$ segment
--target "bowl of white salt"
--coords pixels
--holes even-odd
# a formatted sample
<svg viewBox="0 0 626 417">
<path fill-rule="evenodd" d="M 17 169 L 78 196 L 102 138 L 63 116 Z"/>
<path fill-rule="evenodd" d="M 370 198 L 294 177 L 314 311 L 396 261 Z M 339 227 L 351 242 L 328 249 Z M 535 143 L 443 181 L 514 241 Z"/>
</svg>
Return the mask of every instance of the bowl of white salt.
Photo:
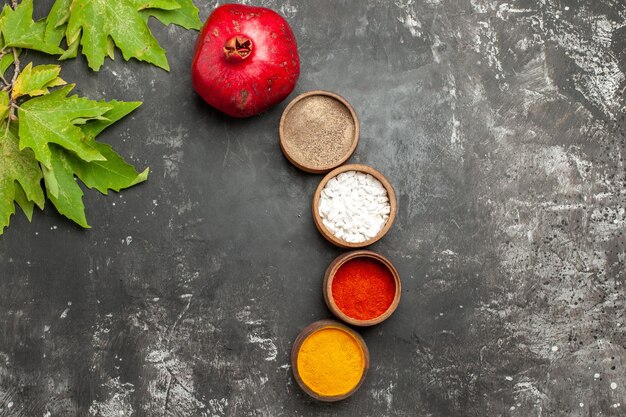
<svg viewBox="0 0 626 417">
<path fill-rule="evenodd" d="M 347 164 L 339 167 L 328 173 L 321 181 L 314 194 L 312 208 L 314 221 L 317 228 L 324 237 L 332 243 L 343 248 L 359 248 L 368 246 L 379 240 L 388 232 L 395 218 L 397 207 L 396 197 L 392 186 L 383 174 L 371 167 L 360 164 Z"/>
</svg>

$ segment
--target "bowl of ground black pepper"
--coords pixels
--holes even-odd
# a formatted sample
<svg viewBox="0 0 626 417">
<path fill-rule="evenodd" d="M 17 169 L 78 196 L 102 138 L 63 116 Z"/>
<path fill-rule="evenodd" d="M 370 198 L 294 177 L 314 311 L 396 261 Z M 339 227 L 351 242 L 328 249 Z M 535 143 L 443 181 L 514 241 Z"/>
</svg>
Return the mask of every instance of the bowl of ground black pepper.
<svg viewBox="0 0 626 417">
<path fill-rule="evenodd" d="M 399 275 L 391 261 L 382 255 L 369 250 L 358 250 L 345 253 L 336 258 L 328 267 L 325 273 L 323 284 L 323 292 L 325 301 L 328 307 L 335 316 L 347 323 L 356 326 L 370 326 L 380 323 L 390 317 L 399 304 L 401 293 L 401 283 Z"/>
<path fill-rule="evenodd" d="M 342 164 L 350 157 L 356 148 L 359 137 L 359 123 L 356 113 L 351 105 L 343 97 L 327 91 L 317 90 L 301 94 L 291 101 L 282 114 L 279 126 L 279 141 L 281 149 L 288 160 L 299 169 L 312 173 L 325 173 Z"/>
</svg>

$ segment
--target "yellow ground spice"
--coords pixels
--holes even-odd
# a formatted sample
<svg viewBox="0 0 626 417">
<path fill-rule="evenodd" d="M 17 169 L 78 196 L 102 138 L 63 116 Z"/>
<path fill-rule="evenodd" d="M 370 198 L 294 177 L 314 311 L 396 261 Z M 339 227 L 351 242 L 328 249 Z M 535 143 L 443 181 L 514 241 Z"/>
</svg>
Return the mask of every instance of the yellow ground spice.
<svg viewBox="0 0 626 417">
<path fill-rule="evenodd" d="M 358 384 L 364 371 L 365 360 L 363 351 L 360 345 L 354 337 L 342 329 L 331 327 L 327 327 L 316 331 L 308 336 L 302 344 L 298 352 L 297 367 L 300 377 L 305 385 L 320 396 L 339 396 L 347 393 Z"/>
</svg>

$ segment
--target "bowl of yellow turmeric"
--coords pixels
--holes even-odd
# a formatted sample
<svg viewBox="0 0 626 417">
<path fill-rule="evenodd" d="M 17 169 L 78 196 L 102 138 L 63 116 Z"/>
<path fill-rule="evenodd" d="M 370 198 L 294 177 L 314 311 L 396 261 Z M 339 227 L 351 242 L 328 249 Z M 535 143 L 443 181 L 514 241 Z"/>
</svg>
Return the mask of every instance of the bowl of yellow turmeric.
<svg viewBox="0 0 626 417">
<path fill-rule="evenodd" d="M 297 337 L 292 349 L 291 358 L 294 377 L 299 386 L 310 396 L 320 401 L 331 402 L 343 400 L 356 392 L 363 382 L 369 367 L 369 352 L 364 341 L 358 333 L 346 326 L 336 321 L 330 320 L 322 320 L 313 323 L 305 328 Z"/>
</svg>

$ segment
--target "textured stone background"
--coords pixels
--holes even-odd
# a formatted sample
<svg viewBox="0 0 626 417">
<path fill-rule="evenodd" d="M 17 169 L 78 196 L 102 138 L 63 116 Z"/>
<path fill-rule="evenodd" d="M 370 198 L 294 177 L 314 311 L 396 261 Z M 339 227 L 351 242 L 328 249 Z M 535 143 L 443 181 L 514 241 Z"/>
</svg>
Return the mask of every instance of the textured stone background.
<svg viewBox="0 0 626 417">
<path fill-rule="evenodd" d="M 108 61 L 98 75 L 89 72 L 82 58 L 63 64 L 63 78 L 78 83 L 77 92 L 92 98 L 143 100 L 143 107 L 102 135 L 140 168 L 151 166 L 149 182 L 108 198 L 87 190 L 85 199 L 92 230 L 81 231 L 48 208 L 30 223 L 18 215 L 0 241 L 0 417 L 112 416 L 477 416 L 626 416 L 625 132 L 626 4 L 621 0 L 396 0 L 340 1 L 274 0 L 249 2 L 274 8 L 289 19 L 299 42 L 303 71 L 295 93 L 324 88 L 342 94 L 355 106 L 361 120 L 362 139 L 352 161 L 372 165 L 387 175 L 399 194 L 399 216 L 388 236 L 372 248 L 392 258 L 402 275 L 405 292 L 397 313 L 382 325 L 363 331 L 373 362 L 364 386 L 352 398 L 334 405 L 319 404 L 306 397 L 293 382 L 289 362 L 290 347 L 300 329 L 315 320 L 329 317 L 320 292 L 323 270 L 340 251 L 323 240 L 313 225 L 309 205 L 320 176 L 303 174 L 288 164 L 277 145 L 277 126 L 285 102 L 261 116 L 245 121 L 226 119 L 203 104 L 190 89 L 189 68 L 196 33 L 153 24 L 158 39 L 168 51 L 172 73 L 135 62 Z M 204 20 L 218 2 L 196 0 Z M 42 16 L 53 2 L 41 0 L 37 5 Z"/>
</svg>

